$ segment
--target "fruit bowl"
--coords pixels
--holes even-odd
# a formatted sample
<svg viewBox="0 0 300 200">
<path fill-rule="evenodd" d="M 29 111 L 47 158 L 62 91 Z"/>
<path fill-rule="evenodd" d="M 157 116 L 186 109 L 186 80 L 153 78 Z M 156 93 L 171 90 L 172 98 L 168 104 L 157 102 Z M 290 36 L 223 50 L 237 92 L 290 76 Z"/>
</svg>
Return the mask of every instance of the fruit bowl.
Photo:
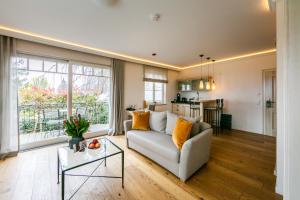
<svg viewBox="0 0 300 200">
<path fill-rule="evenodd" d="M 100 142 L 96 139 L 93 139 L 93 141 L 89 143 L 88 148 L 91 149 L 99 149 L 101 146 Z"/>
</svg>

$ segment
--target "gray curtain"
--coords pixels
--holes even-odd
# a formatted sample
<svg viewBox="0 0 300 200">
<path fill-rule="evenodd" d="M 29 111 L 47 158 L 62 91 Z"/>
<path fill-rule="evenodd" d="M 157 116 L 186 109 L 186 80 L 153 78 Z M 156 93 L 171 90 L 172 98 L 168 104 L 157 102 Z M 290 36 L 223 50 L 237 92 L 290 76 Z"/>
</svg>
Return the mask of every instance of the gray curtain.
<svg viewBox="0 0 300 200">
<path fill-rule="evenodd" d="M 0 35 L 0 158 L 3 158 L 7 156 L 14 155 L 18 152 L 19 147 L 18 142 L 18 124 L 17 89 L 17 77 L 16 62 L 14 58 L 16 51 L 16 39 L 9 37 Z"/>
<path fill-rule="evenodd" d="M 115 135 L 122 134 L 123 125 L 124 105 L 124 61 L 116 59 L 113 59 L 112 66 L 112 81 L 111 92 L 110 121 L 110 126 L 109 135 Z"/>
</svg>

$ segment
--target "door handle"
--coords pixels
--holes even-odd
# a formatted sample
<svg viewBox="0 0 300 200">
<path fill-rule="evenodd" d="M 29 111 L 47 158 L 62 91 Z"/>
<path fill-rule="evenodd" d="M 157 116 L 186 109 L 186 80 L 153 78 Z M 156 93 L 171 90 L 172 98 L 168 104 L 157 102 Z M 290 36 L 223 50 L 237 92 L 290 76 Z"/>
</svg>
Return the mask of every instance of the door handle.
<svg viewBox="0 0 300 200">
<path fill-rule="evenodd" d="M 276 102 L 275 101 L 267 100 L 266 103 L 266 107 L 268 108 L 272 108 L 273 106 Z"/>
</svg>

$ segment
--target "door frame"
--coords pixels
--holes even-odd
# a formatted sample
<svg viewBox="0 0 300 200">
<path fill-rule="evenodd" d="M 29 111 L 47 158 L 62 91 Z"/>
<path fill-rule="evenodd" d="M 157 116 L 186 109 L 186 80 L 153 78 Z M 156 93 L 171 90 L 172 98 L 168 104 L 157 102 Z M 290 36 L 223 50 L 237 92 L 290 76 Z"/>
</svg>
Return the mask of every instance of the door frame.
<svg viewBox="0 0 300 200">
<path fill-rule="evenodd" d="M 266 124 L 265 119 L 266 115 L 265 104 L 265 73 L 268 72 L 275 72 L 275 74 L 277 75 L 276 72 L 276 68 L 270 68 L 266 69 L 263 69 L 262 72 L 262 105 L 263 121 L 263 135 L 267 135 L 265 129 L 265 122 Z M 277 91 L 277 87 L 276 85 L 276 89 Z M 276 77 L 277 80 L 277 76 L 276 75 Z"/>
</svg>

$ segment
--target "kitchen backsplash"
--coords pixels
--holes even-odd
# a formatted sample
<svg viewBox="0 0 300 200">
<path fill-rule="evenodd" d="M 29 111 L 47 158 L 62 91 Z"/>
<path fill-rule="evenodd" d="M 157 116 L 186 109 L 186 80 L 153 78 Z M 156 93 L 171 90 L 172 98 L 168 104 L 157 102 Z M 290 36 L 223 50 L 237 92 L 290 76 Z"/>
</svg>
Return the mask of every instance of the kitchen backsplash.
<svg viewBox="0 0 300 200">
<path fill-rule="evenodd" d="M 183 97 L 184 97 L 188 99 L 193 98 L 198 98 L 198 96 L 197 92 L 193 91 L 191 92 L 180 92 L 182 98 Z M 199 92 L 199 95 L 200 99 L 210 99 L 212 96 L 211 92 Z"/>
</svg>

